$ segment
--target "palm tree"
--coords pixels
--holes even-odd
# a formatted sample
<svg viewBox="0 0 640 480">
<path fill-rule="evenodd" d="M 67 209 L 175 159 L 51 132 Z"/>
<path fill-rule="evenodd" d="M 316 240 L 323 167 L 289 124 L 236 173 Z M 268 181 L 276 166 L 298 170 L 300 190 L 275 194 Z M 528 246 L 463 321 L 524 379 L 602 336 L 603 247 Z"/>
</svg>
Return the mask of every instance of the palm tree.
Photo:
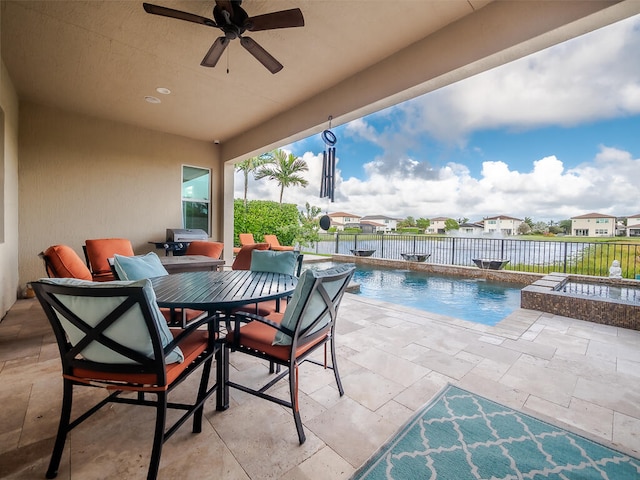
<svg viewBox="0 0 640 480">
<path fill-rule="evenodd" d="M 283 193 L 285 187 L 296 186 L 306 187 L 308 182 L 299 172 L 308 171 L 308 164 L 302 159 L 278 149 L 272 153 L 272 160 L 266 162 L 258 168 L 254 175 L 255 179 L 258 180 L 267 177 L 272 180 L 276 180 L 280 188 L 280 196 L 279 203 L 282 204 Z"/>
<path fill-rule="evenodd" d="M 245 210 L 247 207 L 247 200 L 248 182 L 248 178 L 250 173 L 254 172 L 254 178 L 256 178 L 255 173 L 258 168 L 264 164 L 273 160 L 270 154 L 262 154 L 262 155 L 254 157 L 249 158 L 235 165 L 235 171 L 242 171 L 244 176 L 244 204 Z"/>
</svg>

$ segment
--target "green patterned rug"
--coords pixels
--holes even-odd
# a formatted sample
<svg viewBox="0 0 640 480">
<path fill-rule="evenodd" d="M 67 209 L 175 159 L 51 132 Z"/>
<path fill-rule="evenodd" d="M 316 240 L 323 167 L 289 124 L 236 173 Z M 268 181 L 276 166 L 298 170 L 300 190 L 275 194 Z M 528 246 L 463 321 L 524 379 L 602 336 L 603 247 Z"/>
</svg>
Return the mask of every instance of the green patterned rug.
<svg viewBox="0 0 640 480">
<path fill-rule="evenodd" d="M 634 458 L 548 423 L 453 386 L 448 386 L 424 407 L 351 478 L 355 480 L 374 480 L 385 479 L 408 480 L 419 479 L 464 480 L 490 479 L 495 480 L 530 479 L 585 480 L 596 479 L 619 480 L 640 480 L 640 460 Z"/>
</svg>

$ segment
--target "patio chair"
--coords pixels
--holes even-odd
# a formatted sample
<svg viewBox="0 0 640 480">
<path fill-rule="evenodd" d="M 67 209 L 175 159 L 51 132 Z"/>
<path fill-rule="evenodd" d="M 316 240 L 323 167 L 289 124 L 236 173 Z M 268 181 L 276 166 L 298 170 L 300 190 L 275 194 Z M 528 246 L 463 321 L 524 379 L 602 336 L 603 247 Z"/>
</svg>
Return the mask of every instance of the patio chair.
<svg viewBox="0 0 640 480">
<path fill-rule="evenodd" d="M 131 281 L 147 279 L 158 276 L 164 276 L 169 274 L 163 265 L 155 252 L 150 252 L 145 255 L 133 256 L 128 256 L 115 254 L 113 258 L 109 258 L 108 261 L 113 275 L 116 280 L 127 280 Z M 191 322 L 203 316 L 206 312 L 187 308 L 178 309 L 161 307 L 160 311 L 170 326 L 184 328 Z"/>
<path fill-rule="evenodd" d="M 112 273 L 108 260 L 116 254 L 127 256 L 133 256 L 134 252 L 130 240 L 122 238 L 105 238 L 101 239 L 94 239 L 86 240 L 83 248 L 85 255 L 87 266 L 91 272 L 94 281 L 111 281 L 115 279 Z"/>
<path fill-rule="evenodd" d="M 90 271 L 77 253 L 70 247 L 66 245 L 54 245 L 49 247 L 44 251 L 38 254 L 44 261 L 46 273 L 51 278 L 73 278 L 87 280 L 92 280 L 92 276 Z"/>
<path fill-rule="evenodd" d="M 251 260 L 253 250 L 269 250 L 269 243 L 254 243 L 242 246 L 240 250 L 236 256 L 231 266 L 232 270 L 250 270 Z"/>
<path fill-rule="evenodd" d="M 295 247 L 291 246 L 282 246 L 279 241 L 276 235 L 266 234 L 265 233 L 264 238 L 265 242 L 270 244 L 271 250 L 280 251 L 293 251 Z"/>
<path fill-rule="evenodd" d="M 251 261 L 250 270 L 268 272 L 283 273 L 300 277 L 303 260 L 303 254 L 297 251 L 283 251 L 281 252 L 268 250 L 266 251 L 253 251 Z M 264 316 L 274 312 L 282 312 L 286 307 L 289 298 L 279 299 L 264 301 L 257 304 L 258 311 L 252 311 L 249 307 L 239 309 Z"/>
<path fill-rule="evenodd" d="M 185 255 L 202 255 L 211 257 L 216 259 L 220 259 L 224 248 L 224 244 L 220 242 L 198 241 L 192 241 L 187 247 Z"/>
<path fill-rule="evenodd" d="M 150 281 L 98 283 L 72 279 L 44 279 L 31 283 L 55 334 L 62 362 L 63 400 L 58 430 L 46 477 L 56 477 L 68 433 L 108 403 L 134 404 L 155 407 L 156 415 L 147 479 L 156 479 L 163 445 L 189 417 L 193 416 L 193 433 L 201 432 L 204 401 L 218 388 L 216 384 L 208 386 L 213 357 L 220 349 L 213 335 L 200 328 L 211 319 L 205 318 L 186 329 L 170 330 L 158 309 Z M 71 421 L 74 387 L 106 388 L 108 396 Z M 167 402 L 168 394 L 199 368 L 202 373 L 194 403 Z M 167 409 L 176 409 L 185 412 L 167 430 L 166 425 Z M 137 391 L 137 396 L 120 395 Z"/>
<path fill-rule="evenodd" d="M 239 235 L 239 239 L 241 246 L 251 245 L 256 243 L 258 242 L 255 242 L 253 234 L 249 233 L 240 233 Z"/>
<path fill-rule="evenodd" d="M 227 334 L 225 348 L 269 361 L 286 368 L 263 386 L 257 389 L 228 380 L 227 385 L 245 392 L 292 409 L 294 419 L 300 444 L 304 443 L 306 439 L 299 410 L 298 386 L 299 382 L 298 366 L 306 361 L 333 369 L 335 378 L 340 395 L 344 393 L 340 378 L 336 361 L 335 342 L 335 325 L 339 304 L 356 268 L 352 265 L 343 265 L 322 271 L 306 270 L 301 276 L 293 296 L 284 314 L 273 314 L 268 318 L 246 313 L 235 314 L 235 325 L 233 330 Z M 265 393 L 280 380 L 288 375 L 289 381 L 289 401 L 272 395 Z M 324 347 L 324 364 L 309 357 L 320 347 Z M 327 365 L 327 344 L 330 348 L 331 366 Z M 229 378 L 228 373 L 228 365 L 225 365 L 225 378 Z"/>
</svg>

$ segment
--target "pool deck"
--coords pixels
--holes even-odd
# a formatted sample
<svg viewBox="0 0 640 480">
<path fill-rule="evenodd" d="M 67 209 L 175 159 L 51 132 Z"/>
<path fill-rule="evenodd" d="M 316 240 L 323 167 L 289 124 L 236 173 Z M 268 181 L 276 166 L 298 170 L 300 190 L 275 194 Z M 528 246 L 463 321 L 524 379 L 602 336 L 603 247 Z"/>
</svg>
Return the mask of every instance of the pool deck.
<svg viewBox="0 0 640 480">
<path fill-rule="evenodd" d="M 339 365 L 346 395 L 339 397 L 331 372 L 306 364 L 301 367 L 301 411 L 307 437 L 306 444 L 299 446 L 290 410 L 233 390 L 230 409 L 216 413 L 213 399 L 206 403 L 203 432 L 193 435 L 186 424 L 164 445 L 159 479 L 196 478 L 309 480 L 346 479 L 418 409 L 449 383 L 560 425 L 640 458 L 640 332 L 520 308 L 493 328 L 346 293 L 339 313 L 337 338 Z M 51 451 L 61 403 L 60 361 L 52 333 L 37 301 L 20 299 L 0 323 L 0 401 L 0 477 L 10 479 L 43 478 Z M 117 404 L 103 410 L 71 433 L 63 455 L 58 479 L 145 478 L 148 464 L 153 410 Z M 232 353 L 231 377 L 247 381 L 266 378 L 268 369 L 264 363 Z M 82 400 L 103 395 L 100 389 L 78 396 Z"/>
</svg>

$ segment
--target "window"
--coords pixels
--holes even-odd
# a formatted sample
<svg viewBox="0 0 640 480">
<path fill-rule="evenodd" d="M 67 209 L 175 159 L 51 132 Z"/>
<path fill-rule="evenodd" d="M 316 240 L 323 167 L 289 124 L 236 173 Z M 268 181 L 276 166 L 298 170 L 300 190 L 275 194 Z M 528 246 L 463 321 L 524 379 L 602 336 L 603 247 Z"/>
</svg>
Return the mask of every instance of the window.
<svg viewBox="0 0 640 480">
<path fill-rule="evenodd" d="M 596 229 L 595 232 L 596 235 L 608 235 L 609 233 L 607 229 Z"/>
<path fill-rule="evenodd" d="M 587 229 L 576 229 L 575 231 L 575 235 L 578 236 L 588 236 L 589 234 L 589 230 Z"/>
<path fill-rule="evenodd" d="M 609 223 L 609 219 L 603 218 L 598 218 L 600 219 L 596 219 L 596 223 Z"/>
<path fill-rule="evenodd" d="M 209 234 L 210 216 L 210 169 L 187 166 L 183 166 L 182 171 L 182 205 L 183 227 L 191 229 L 201 229 Z"/>
</svg>

